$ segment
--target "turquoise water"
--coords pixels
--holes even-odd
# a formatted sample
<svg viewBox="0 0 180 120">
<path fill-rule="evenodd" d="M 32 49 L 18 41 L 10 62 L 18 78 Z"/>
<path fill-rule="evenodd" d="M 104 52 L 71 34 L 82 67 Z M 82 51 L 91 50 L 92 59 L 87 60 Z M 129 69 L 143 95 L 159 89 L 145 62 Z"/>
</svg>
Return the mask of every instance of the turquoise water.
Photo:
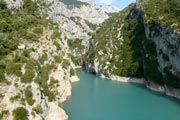
<svg viewBox="0 0 180 120">
<path fill-rule="evenodd" d="M 140 85 L 131 84 L 129 83 L 125 83 L 102 79 L 94 75 L 90 74 L 78 69 L 77 73 L 81 81 L 76 83 L 72 83 L 72 96 L 68 100 L 68 101 L 63 104 L 63 107 L 69 116 L 70 120 L 180 120 L 180 101 L 171 98 L 166 96 L 161 95 L 151 91 Z"/>
</svg>

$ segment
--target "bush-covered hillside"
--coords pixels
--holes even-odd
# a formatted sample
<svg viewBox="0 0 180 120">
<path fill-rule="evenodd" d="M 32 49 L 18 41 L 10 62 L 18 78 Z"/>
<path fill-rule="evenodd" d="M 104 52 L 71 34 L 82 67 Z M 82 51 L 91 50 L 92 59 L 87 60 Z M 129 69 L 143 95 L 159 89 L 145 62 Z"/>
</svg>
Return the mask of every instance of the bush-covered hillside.
<svg viewBox="0 0 180 120">
<path fill-rule="evenodd" d="M 139 7 L 144 11 L 145 15 L 144 17 L 145 17 L 148 23 L 151 23 L 156 22 L 156 23 L 161 25 L 170 29 L 173 29 L 180 30 L 180 1 L 178 0 L 139 0 Z"/>
<path fill-rule="evenodd" d="M 152 81 L 161 85 L 167 85 L 178 88 L 180 87 L 180 76 L 177 74 L 180 73 L 180 68 L 173 64 L 174 56 L 170 56 L 169 53 L 166 53 L 167 49 L 172 50 L 169 46 L 174 46 L 168 42 L 166 51 L 163 51 L 162 41 L 169 41 L 173 38 L 178 39 L 179 38 L 171 37 L 173 33 L 177 36 L 176 32 L 178 32 L 179 26 L 179 17 L 177 16 L 179 13 L 179 7 L 178 0 L 139 0 L 136 4 L 132 4 L 109 19 L 105 21 L 92 37 L 91 47 L 90 48 L 85 61 L 87 69 L 89 67 L 95 69 L 94 71 L 99 74 L 110 75 L 128 76 L 135 77 L 145 77 L 148 81 Z M 163 39 L 159 42 L 157 42 L 156 39 Z M 168 31 L 165 33 L 162 31 Z M 178 55 L 178 52 L 174 54 Z M 166 34 L 166 38 L 164 34 Z M 178 42 L 179 41 L 173 41 Z"/>
<path fill-rule="evenodd" d="M 16 9 L 11 10 L 7 8 L 7 4 L 4 0 L 0 0 L 0 106 L 4 106 L 0 110 L 0 118 L 1 120 L 13 118 L 15 120 L 26 119 L 26 120 L 39 118 L 42 113 L 47 112 L 49 106 L 49 102 L 53 102 L 58 105 L 61 101 L 60 95 L 64 94 L 65 89 L 60 89 L 61 84 L 65 88 L 70 86 L 69 76 L 75 76 L 74 70 L 70 64 L 70 60 L 66 57 L 65 59 L 64 57 L 66 53 L 66 49 L 62 49 L 63 46 L 62 41 L 61 32 L 59 31 L 58 24 L 46 19 L 46 16 L 41 13 L 39 6 L 36 1 L 30 0 L 24 0 L 22 8 Z M 62 76 L 54 77 L 60 74 Z M 62 73 L 58 72 L 62 69 Z M 63 81 L 62 83 L 61 78 Z"/>
</svg>

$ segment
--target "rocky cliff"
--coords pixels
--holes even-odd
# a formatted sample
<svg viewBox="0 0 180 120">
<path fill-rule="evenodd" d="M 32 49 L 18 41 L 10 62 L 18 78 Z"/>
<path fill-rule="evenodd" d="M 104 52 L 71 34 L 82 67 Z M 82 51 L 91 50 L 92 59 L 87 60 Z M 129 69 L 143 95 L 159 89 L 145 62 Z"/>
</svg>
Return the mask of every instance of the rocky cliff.
<svg viewBox="0 0 180 120">
<path fill-rule="evenodd" d="M 180 97 L 180 66 L 180 26 L 179 28 L 180 15 L 179 0 L 137 0 L 136 4 L 132 4 L 117 14 L 116 13 L 120 10 L 111 6 L 102 6 L 92 3 L 91 0 L 0 0 L 0 91 L 0 119 L 5 120 L 17 120 L 21 119 L 26 120 L 53 120 L 57 118 L 61 120 L 67 120 L 68 117 L 60 106 L 71 94 L 71 82 L 79 81 L 73 70 L 82 63 L 87 70 L 115 80 L 135 82 L 146 84 L 150 89 L 160 91 L 175 97 Z M 131 77 L 144 78 L 147 80 L 141 79 L 131 79 Z"/>
<path fill-rule="evenodd" d="M 58 23 L 60 31 L 67 37 L 66 40 L 69 47 L 70 56 L 73 61 L 76 65 L 81 65 L 82 63 L 82 58 L 87 50 L 87 49 L 89 45 L 89 38 L 90 40 L 92 34 L 96 29 L 104 20 L 109 18 L 113 14 L 117 13 L 119 10 L 118 8 L 110 6 L 102 6 L 94 4 L 92 1 L 86 0 L 81 1 L 77 0 L 42 0 L 44 1 L 39 1 L 39 4 L 42 8 L 42 13 L 47 14 L 47 18 L 57 23 Z"/>
<path fill-rule="evenodd" d="M 114 75 L 132 77 L 144 78 L 147 80 L 147 84 L 154 83 L 163 86 L 167 86 L 171 88 L 180 88 L 180 71 L 179 67 L 180 63 L 180 45 L 179 41 L 180 37 L 179 26 L 179 22 L 180 18 L 178 17 L 180 8 L 179 7 L 179 0 L 162 0 L 139 0 L 134 4 L 130 5 L 116 15 L 109 19 L 104 22 L 92 37 L 90 48 L 85 61 L 84 65 L 86 69 L 93 72 L 97 74 L 103 74 L 108 77 Z"/>
<path fill-rule="evenodd" d="M 66 0 L 0 0 L 0 75 L 0 120 L 21 120 L 19 119 L 27 120 L 66 120 L 69 118 L 61 107 L 61 105 L 71 94 L 71 83 L 79 80 L 75 74 L 74 70 L 76 66 L 81 64 L 81 58 L 83 53 L 85 53 L 91 33 L 95 31 L 97 26 L 106 19 L 110 17 L 109 15 L 118 11 L 118 9 L 110 6 L 106 7 L 96 5 L 90 1 L 85 1 L 71 0 L 70 2 Z"/>
</svg>

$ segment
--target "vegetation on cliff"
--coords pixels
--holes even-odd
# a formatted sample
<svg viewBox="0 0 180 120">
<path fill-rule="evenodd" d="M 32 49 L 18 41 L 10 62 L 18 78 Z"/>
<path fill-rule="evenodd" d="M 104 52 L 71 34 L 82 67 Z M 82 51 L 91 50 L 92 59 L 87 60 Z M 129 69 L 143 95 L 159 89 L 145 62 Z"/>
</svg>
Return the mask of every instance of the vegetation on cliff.
<svg viewBox="0 0 180 120">
<path fill-rule="evenodd" d="M 92 37 L 92 46 L 87 54 L 86 61 L 88 66 L 93 64 L 94 67 L 97 67 L 98 71 L 95 71 L 101 74 L 110 75 L 112 74 L 121 76 L 140 77 L 144 77 L 147 81 L 152 81 L 161 85 L 167 85 L 173 87 L 180 88 L 180 80 L 177 74 L 172 73 L 172 71 L 168 69 L 162 71 L 160 68 L 159 57 L 159 50 L 157 49 L 157 45 L 152 39 L 148 38 L 146 32 L 145 27 L 149 27 L 150 31 L 154 31 L 154 36 L 160 36 L 161 34 L 160 32 L 163 26 L 164 27 L 171 32 L 173 30 L 178 31 L 179 27 L 179 17 L 176 15 L 179 14 L 179 6 L 177 5 L 179 1 L 175 0 L 164 1 L 160 0 L 149 0 L 145 1 L 142 0 L 137 2 L 139 3 L 129 5 L 128 7 L 121 11 L 116 15 L 109 19 L 105 21 Z M 164 60 L 169 60 L 169 56 L 163 53 L 162 55 Z M 145 22 L 147 22 L 147 26 L 145 26 Z"/>
<path fill-rule="evenodd" d="M 69 59 L 64 59 L 66 52 L 61 48 L 63 47 L 61 33 L 59 30 L 57 23 L 47 20 L 45 15 L 41 13 L 40 9 L 36 1 L 30 0 L 24 0 L 22 8 L 16 9 L 11 10 L 7 8 L 7 4 L 4 0 L 0 0 L 0 65 L 0 83 L 1 89 L 6 91 L 0 91 L 0 106 L 4 106 L 0 111 L 0 119 L 8 118 L 12 115 L 14 120 L 27 120 L 31 117 L 31 113 L 35 117 L 45 112 L 42 108 L 47 108 L 49 102 L 54 102 L 58 105 L 61 101 L 59 96 L 65 93 L 60 93 L 59 87 L 61 84 L 65 84 L 64 86 L 70 81 L 66 80 L 70 75 L 71 70 L 71 76 L 75 75 L 74 71 L 70 64 Z M 61 78 L 55 79 L 50 75 L 59 73 L 59 69 L 62 69 L 63 72 L 61 76 L 66 82 L 60 84 Z M 14 110 L 10 110 L 8 106 L 16 104 L 13 107 Z M 40 102 L 46 101 L 46 105 L 40 104 Z M 64 88 L 62 92 L 66 92 Z M 12 89 L 12 91 L 6 88 Z M 8 99 L 4 98 L 8 96 Z"/>
</svg>

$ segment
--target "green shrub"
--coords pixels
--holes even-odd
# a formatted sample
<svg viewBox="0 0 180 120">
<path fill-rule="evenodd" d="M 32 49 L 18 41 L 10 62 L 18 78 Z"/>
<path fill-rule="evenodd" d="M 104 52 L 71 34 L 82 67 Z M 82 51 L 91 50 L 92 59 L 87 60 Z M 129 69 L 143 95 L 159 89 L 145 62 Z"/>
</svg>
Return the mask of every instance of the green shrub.
<svg viewBox="0 0 180 120">
<path fill-rule="evenodd" d="M 13 60 L 13 62 L 18 63 L 26 63 L 27 62 L 27 58 L 26 57 L 21 55 L 22 56 L 16 56 Z"/>
<path fill-rule="evenodd" d="M 50 90 L 50 89 L 47 82 L 49 78 L 49 74 L 51 70 L 55 68 L 54 64 L 49 65 L 49 64 L 44 66 L 40 68 L 39 69 L 38 79 L 37 77 L 36 81 L 37 82 L 42 85 L 44 95 L 48 97 L 48 99 L 50 102 L 54 100 L 55 98 L 55 94 L 51 91 Z"/>
<path fill-rule="evenodd" d="M 28 69 L 33 70 L 36 65 L 36 62 L 34 60 L 28 59 L 27 63 L 26 61 L 26 65 L 25 69 Z"/>
<path fill-rule="evenodd" d="M 28 112 L 25 108 L 21 107 L 19 107 L 15 109 L 14 108 L 13 113 L 14 119 L 12 120 L 29 120 L 28 117 Z"/>
<path fill-rule="evenodd" d="M 63 59 L 62 58 L 61 56 L 54 56 L 55 62 L 57 63 L 61 63 Z"/>
<path fill-rule="evenodd" d="M 38 41 L 39 38 L 36 34 L 32 33 L 27 33 L 25 37 L 24 35 L 24 38 L 30 41 Z"/>
<path fill-rule="evenodd" d="M 14 63 L 12 62 L 8 62 L 6 66 L 6 72 L 8 75 L 13 74 L 19 77 L 22 75 L 21 70 L 21 64 Z"/>
<path fill-rule="evenodd" d="M 3 117 L 9 115 L 9 111 L 8 110 L 4 110 L 2 111 L 1 111 L 0 115 L 0 119 L 3 120 Z"/>
<path fill-rule="evenodd" d="M 83 61 L 83 60 L 87 59 L 85 56 L 81 56 L 80 58 L 76 56 L 72 55 L 69 56 L 73 62 L 76 66 L 81 66 Z"/>
<path fill-rule="evenodd" d="M 41 63 L 42 65 L 46 60 L 47 62 L 48 57 L 46 53 L 42 55 L 42 56 L 39 60 Z"/>
<path fill-rule="evenodd" d="M 0 99 L 4 97 L 4 96 L 1 92 L 0 95 Z"/>
<path fill-rule="evenodd" d="M 59 100 L 58 105 L 60 107 L 62 107 L 62 104 Z"/>
<path fill-rule="evenodd" d="M 18 93 L 18 94 L 10 98 L 10 101 L 14 102 L 20 99 L 21 97 L 20 93 Z"/>
<path fill-rule="evenodd" d="M 62 67 L 66 69 L 67 68 L 70 66 L 70 62 L 66 59 L 63 59 Z"/>
<path fill-rule="evenodd" d="M 61 33 L 60 32 L 56 30 L 56 32 L 55 30 L 51 36 L 51 39 L 60 39 L 61 37 Z"/>
<path fill-rule="evenodd" d="M 49 85 L 51 88 L 55 87 L 55 84 L 56 86 L 59 82 L 60 81 L 56 80 L 52 77 L 50 81 Z"/>
<path fill-rule="evenodd" d="M 70 76 L 74 76 L 75 74 L 75 72 L 73 68 L 71 68 L 70 71 Z"/>
<path fill-rule="evenodd" d="M 40 105 L 38 105 L 32 109 L 34 111 L 38 114 L 42 114 L 43 110 L 42 112 L 42 109 Z"/>
<path fill-rule="evenodd" d="M 68 47 L 69 45 L 70 49 L 75 49 L 78 48 L 76 49 L 81 50 L 85 48 L 82 44 L 82 39 L 78 39 L 72 40 L 73 39 L 68 39 L 67 44 L 68 42 Z"/>
<path fill-rule="evenodd" d="M 29 55 L 31 51 L 32 50 L 26 49 L 24 50 L 23 51 L 21 56 L 24 56 L 29 58 L 30 56 Z"/>
<path fill-rule="evenodd" d="M 0 0 L 0 10 L 5 9 L 7 9 L 6 4 L 4 0 Z"/>
<path fill-rule="evenodd" d="M 35 1 L 29 0 L 24 0 L 24 8 L 27 13 L 32 15 L 37 16 L 39 15 L 37 3 Z"/>
<path fill-rule="evenodd" d="M 31 114 L 33 117 L 34 119 L 35 117 L 35 112 L 32 111 Z"/>
<path fill-rule="evenodd" d="M 85 22 L 91 30 L 96 30 L 97 26 L 96 24 L 93 24 L 87 20 L 85 20 Z"/>
<path fill-rule="evenodd" d="M 56 96 L 54 92 L 50 91 L 48 93 L 48 101 L 51 102 L 55 100 Z"/>
<path fill-rule="evenodd" d="M 53 44 L 54 45 L 57 47 L 57 50 L 61 50 L 60 44 L 56 41 L 54 41 Z"/>
<path fill-rule="evenodd" d="M 5 69 L 6 67 L 6 65 L 4 61 L 0 61 L 0 69 Z"/>
<path fill-rule="evenodd" d="M 4 69 L 0 68 L 0 83 L 3 82 L 4 82 L 5 78 L 4 73 Z"/>
<path fill-rule="evenodd" d="M 26 99 L 25 98 L 21 98 L 21 99 L 20 103 L 25 106 L 26 104 Z"/>
<path fill-rule="evenodd" d="M 25 95 L 27 103 L 32 106 L 34 104 L 35 100 L 33 98 L 32 88 L 29 86 L 25 89 Z"/>
<path fill-rule="evenodd" d="M 21 77 L 21 82 L 26 83 L 32 82 L 34 77 L 35 77 L 35 74 L 33 70 L 31 69 L 26 69 L 26 71 Z"/>
<path fill-rule="evenodd" d="M 164 69 L 164 70 L 166 78 L 165 82 L 168 86 L 176 88 L 180 88 L 180 78 L 177 77 L 179 76 L 172 74 L 172 72 L 167 68 Z"/>
<path fill-rule="evenodd" d="M 43 28 L 42 27 L 38 27 L 36 28 L 32 31 L 36 34 L 43 34 Z"/>
</svg>

